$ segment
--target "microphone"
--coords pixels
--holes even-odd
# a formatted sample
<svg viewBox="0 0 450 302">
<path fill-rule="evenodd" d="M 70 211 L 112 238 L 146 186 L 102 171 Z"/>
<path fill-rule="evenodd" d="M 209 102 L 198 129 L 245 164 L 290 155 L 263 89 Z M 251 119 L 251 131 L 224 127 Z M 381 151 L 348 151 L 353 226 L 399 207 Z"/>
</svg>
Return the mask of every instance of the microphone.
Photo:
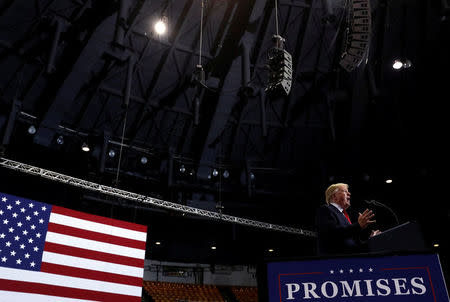
<svg viewBox="0 0 450 302">
<path fill-rule="evenodd" d="M 375 205 L 376 206 L 383 207 L 387 209 L 391 212 L 395 219 L 397 227 L 399 225 L 399 221 L 397 216 L 393 210 L 391 208 L 384 204 L 378 201 L 374 200 L 364 200 L 366 203 Z"/>
</svg>

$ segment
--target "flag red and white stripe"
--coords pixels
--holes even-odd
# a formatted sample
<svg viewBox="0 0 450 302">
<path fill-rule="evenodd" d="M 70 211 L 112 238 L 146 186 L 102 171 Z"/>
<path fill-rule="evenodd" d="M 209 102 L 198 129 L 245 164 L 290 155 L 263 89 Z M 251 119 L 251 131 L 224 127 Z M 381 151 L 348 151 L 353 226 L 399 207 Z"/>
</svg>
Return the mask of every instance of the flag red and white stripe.
<svg viewBox="0 0 450 302">
<path fill-rule="evenodd" d="M 146 226 L 136 224 L 84 213 L 51 205 L 51 209 L 40 271 L 27 270 L 8 267 L 0 267 L 0 301 L 4 302 L 17 301 L 68 301 L 112 301 L 116 302 L 127 301 L 141 301 L 143 273 L 147 232 Z"/>
</svg>

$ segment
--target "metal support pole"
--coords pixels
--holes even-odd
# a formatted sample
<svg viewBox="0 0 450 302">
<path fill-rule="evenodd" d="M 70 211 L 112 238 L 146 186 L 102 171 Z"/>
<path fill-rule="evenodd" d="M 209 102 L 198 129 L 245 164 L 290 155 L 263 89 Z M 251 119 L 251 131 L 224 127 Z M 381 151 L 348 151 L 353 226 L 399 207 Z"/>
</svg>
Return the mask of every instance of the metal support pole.
<svg viewBox="0 0 450 302">
<path fill-rule="evenodd" d="M 121 0 L 119 5 L 119 9 L 117 18 L 115 34 L 114 41 L 117 45 L 123 46 L 125 33 L 126 32 L 127 24 L 127 15 L 129 8 L 130 4 L 130 0 Z"/>
<path fill-rule="evenodd" d="M 243 43 L 242 46 L 242 87 L 246 89 L 249 85 L 251 80 L 250 59 L 250 47 L 247 43 Z"/>
<path fill-rule="evenodd" d="M 16 99 L 15 99 L 12 105 L 12 107 L 9 116 L 8 121 L 5 132 L 3 137 L 2 144 L 4 146 L 8 145 L 11 137 L 12 132 L 17 116 L 17 114 L 20 110 L 22 103 L 22 102 Z"/>
<path fill-rule="evenodd" d="M 123 104 L 127 107 L 128 107 L 130 99 L 132 83 L 133 74 L 135 62 L 135 57 L 132 55 L 130 55 L 128 59 L 127 74 L 125 91 L 124 95 Z"/>
<path fill-rule="evenodd" d="M 53 73 L 55 69 L 55 64 L 56 55 L 58 44 L 60 38 L 64 23 L 62 19 L 57 17 L 56 17 L 54 23 L 55 21 L 55 31 L 49 56 L 46 72 L 49 73 Z"/>
<path fill-rule="evenodd" d="M 260 98 L 261 116 L 261 124 L 263 136 L 266 137 L 267 135 L 267 130 L 266 111 L 266 94 L 264 89 L 261 89 L 260 94 Z"/>
</svg>

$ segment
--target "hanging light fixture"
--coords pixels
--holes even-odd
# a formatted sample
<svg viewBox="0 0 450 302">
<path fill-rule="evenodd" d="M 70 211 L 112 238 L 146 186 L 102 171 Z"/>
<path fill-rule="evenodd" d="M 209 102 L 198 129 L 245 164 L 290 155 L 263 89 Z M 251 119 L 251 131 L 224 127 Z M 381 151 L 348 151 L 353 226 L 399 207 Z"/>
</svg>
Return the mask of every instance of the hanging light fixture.
<svg viewBox="0 0 450 302">
<path fill-rule="evenodd" d="M 85 143 L 83 143 L 81 148 L 83 152 L 84 151 L 85 152 L 89 152 L 90 150 L 89 146 Z"/>
<path fill-rule="evenodd" d="M 156 34 L 160 35 L 160 36 L 165 34 L 167 32 L 167 28 L 168 20 L 166 16 L 162 16 L 159 20 L 154 23 L 154 27 L 153 27 Z"/>
</svg>

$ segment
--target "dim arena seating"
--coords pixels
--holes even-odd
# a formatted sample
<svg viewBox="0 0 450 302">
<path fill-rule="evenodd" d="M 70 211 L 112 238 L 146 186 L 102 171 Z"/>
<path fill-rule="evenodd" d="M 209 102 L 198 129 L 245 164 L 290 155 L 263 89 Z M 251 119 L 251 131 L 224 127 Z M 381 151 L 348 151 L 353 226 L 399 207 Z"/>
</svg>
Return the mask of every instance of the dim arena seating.
<svg viewBox="0 0 450 302">
<path fill-rule="evenodd" d="M 201 302 L 223 302 L 224 300 L 217 287 L 213 285 L 202 285 L 178 283 L 148 281 L 144 281 L 143 286 L 146 291 L 152 298 L 156 302 L 176 302 L 180 301 Z"/>
<path fill-rule="evenodd" d="M 239 302 L 257 302 L 258 300 L 257 291 L 257 287 L 241 286 L 232 286 L 231 289 L 236 298 Z"/>
</svg>

